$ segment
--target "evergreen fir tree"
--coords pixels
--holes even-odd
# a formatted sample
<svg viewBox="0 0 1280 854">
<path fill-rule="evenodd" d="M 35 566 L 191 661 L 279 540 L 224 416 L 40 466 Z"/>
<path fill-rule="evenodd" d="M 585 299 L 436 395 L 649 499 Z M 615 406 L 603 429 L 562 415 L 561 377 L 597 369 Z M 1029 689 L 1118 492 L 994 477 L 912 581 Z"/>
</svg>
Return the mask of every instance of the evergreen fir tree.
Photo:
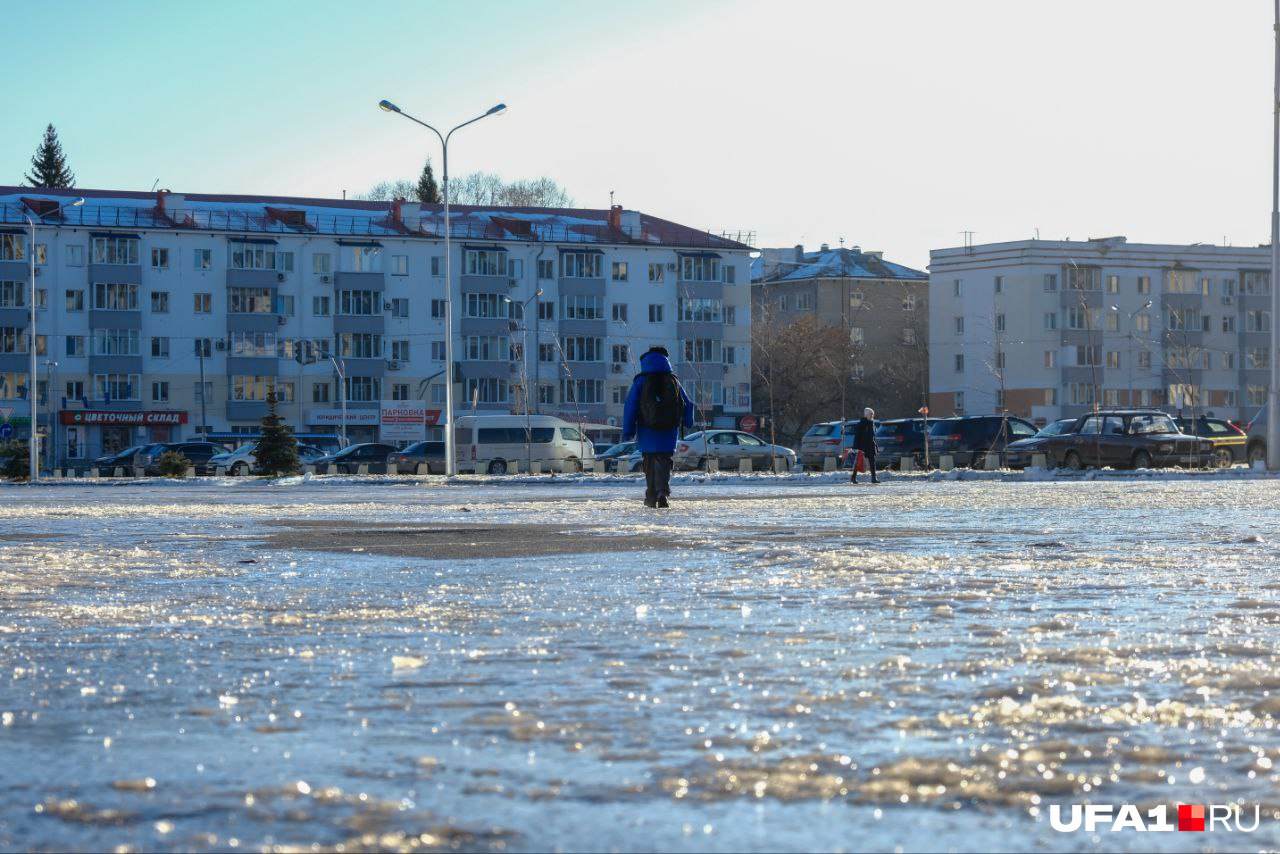
<svg viewBox="0 0 1280 854">
<path fill-rule="evenodd" d="M 442 200 L 439 187 L 435 179 L 430 159 L 428 159 L 425 164 L 416 188 L 419 202 L 429 204 L 439 204 Z"/>
<path fill-rule="evenodd" d="M 42 142 L 32 160 L 32 173 L 23 177 L 30 187 L 50 188 L 71 188 L 75 186 L 75 175 L 68 167 L 54 125 L 48 124 Z"/>
<path fill-rule="evenodd" d="M 261 436 L 254 454 L 258 468 L 265 474 L 273 476 L 298 473 L 300 469 L 296 439 L 293 434 L 285 425 L 282 417 L 276 413 L 278 400 L 273 386 L 267 397 L 268 413 L 261 421 Z"/>
</svg>

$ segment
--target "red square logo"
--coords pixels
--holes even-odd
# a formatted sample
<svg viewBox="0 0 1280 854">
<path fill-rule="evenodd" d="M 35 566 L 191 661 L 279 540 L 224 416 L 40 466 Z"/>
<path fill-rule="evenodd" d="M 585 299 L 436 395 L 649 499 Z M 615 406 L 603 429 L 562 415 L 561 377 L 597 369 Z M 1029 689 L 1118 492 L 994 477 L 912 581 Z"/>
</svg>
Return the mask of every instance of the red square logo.
<svg viewBox="0 0 1280 854">
<path fill-rule="evenodd" d="M 1205 805 L 1178 805 L 1178 831 L 1205 831 Z"/>
</svg>

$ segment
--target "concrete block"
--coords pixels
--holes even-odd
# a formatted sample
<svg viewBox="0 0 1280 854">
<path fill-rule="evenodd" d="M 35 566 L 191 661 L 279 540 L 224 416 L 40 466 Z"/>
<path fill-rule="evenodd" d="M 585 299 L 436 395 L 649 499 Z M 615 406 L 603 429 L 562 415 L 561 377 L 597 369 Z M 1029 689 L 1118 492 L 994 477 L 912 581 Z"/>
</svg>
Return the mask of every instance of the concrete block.
<svg viewBox="0 0 1280 854">
<path fill-rule="evenodd" d="M 517 475 L 521 473 L 521 465 L 519 460 L 508 460 L 508 474 Z"/>
<path fill-rule="evenodd" d="M 91 467 L 88 471 L 88 476 L 94 478 L 98 478 L 102 476 L 100 470 L 96 467 Z"/>
<path fill-rule="evenodd" d="M 1031 467 L 1040 469 L 1044 469 L 1048 467 L 1047 455 L 1043 453 L 1033 453 L 1031 460 Z"/>
<path fill-rule="evenodd" d="M 315 474 L 316 468 L 314 464 L 305 464 L 301 466 L 303 474 Z"/>
<path fill-rule="evenodd" d="M 594 459 L 590 460 L 583 460 L 581 464 L 583 473 L 594 473 L 596 470 L 596 463 Z"/>
<path fill-rule="evenodd" d="M 899 472 L 910 472 L 914 471 L 916 467 L 914 458 L 910 456 L 903 456 L 899 458 Z"/>
<path fill-rule="evenodd" d="M 531 462 L 530 469 L 530 474 L 538 475 L 542 473 L 542 464 L 540 460 L 535 460 Z"/>
<path fill-rule="evenodd" d="M 776 456 L 773 460 L 773 471 L 778 474 L 786 473 L 788 470 L 787 459 Z"/>
<path fill-rule="evenodd" d="M 738 463 L 738 473 L 749 473 L 753 470 L 752 465 L 752 460 L 748 458 L 746 459 L 740 459 Z"/>
<path fill-rule="evenodd" d="M 949 471 L 955 468 L 953 455 L 946 454 L 939 457 L 938 468 L 943 471 Z"/>
<path fill-rule="evenodd" d="M 983 468 L 986 470 L 998 470 L 1001 466 L 1001 454 L 993 452 L 985 454 L 984 459 L 984 464 Z"/>
<path fill-rule="evenodd" d="M 424 462 L 416 463 L 415 472 L 418 475 L 425 475 L 430 473 L 428 464 Z"/>
<path fill-rule="evenodd" d="M 706 470 L 711 473 L 718 473 L 720 469 L 718 458 L 708 458 L 706 462 Z"/>
<path fill-rule="evenodd" d="M 214 467 L 214 475 L 217 477 L 223 477 L 227 475 L 227 471 L 226 466 L 218 465 Z"/>
<path fill-rule="evenodd" d="M 196 478 L 196 470 L 194 466 L 188 466 L 184 473 L 184 478 Z"/>
<path fill-rule="evenodd" d="M 124 467 L 115 467 L 114 472 L 114 477 L 121 478 L 119 477 L 124 477 Z"/>
<path fill-rule="evenodd" d="M 360 463 L 357 468 L 357 475 L 365 475 L 369 474 L 369 465 L 366 463 Z"/>
<path fill-rule="evenodd" d="M 53 469 L 52 476 L 55 479 L 63 479 L 63 469 Z"/>
<path fill-rule="evenodd" d="M 823 458 L 823 463 L 822 470 L 825 472 L 835 471 L 837 467 L 837 458 L 830 456 Z"/>
</svg>

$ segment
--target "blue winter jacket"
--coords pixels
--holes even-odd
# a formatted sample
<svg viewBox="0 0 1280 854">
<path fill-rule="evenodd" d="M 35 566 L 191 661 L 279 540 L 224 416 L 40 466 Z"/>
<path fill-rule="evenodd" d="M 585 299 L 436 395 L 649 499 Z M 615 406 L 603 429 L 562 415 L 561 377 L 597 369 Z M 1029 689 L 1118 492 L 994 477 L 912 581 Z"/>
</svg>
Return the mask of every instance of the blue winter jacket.
<svg viewBox="0 0 1280 854">
<path fill-rule="evenodd" d="M 640 397 L 646 373 L 674 373 L 668 358 L 657 351 L 648 351 L 640 359 L 641 372 L 634 379 L 626 400 L 623 419 L 623 442 L 635 436 L 638 450 L 651 453 L 670 453 L 674 451 L 678 437 L 678 428 L 660 430 L 638 424 Z M 687 428 L 692 427 L 694 422 L 694 405 L 681 386 L 680 391 L 684 404 L 683 425 Z"/>
</svg>

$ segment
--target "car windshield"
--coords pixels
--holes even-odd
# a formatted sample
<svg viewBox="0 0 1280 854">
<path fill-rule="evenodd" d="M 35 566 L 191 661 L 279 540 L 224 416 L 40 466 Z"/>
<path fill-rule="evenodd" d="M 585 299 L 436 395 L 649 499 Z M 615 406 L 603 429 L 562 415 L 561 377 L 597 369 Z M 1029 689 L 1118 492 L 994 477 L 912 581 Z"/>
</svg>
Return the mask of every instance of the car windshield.
<svg viewBox="0 0 1280 854">
<path fill-rule="evenodd" d="M 1180 433 L 1177 426 L 1169 416 L 1161 414 L 1145 414 L 1132 416 L 1128 433 L 1135 435 Z"/>
<path fill-rule="evenodd" d="M 956 427 L 955 422 L 948 420 L 942 421 L 935 421 L 930 428 L 929 435 L 933 437 L 944 437 L 950 435 Z"/>
<path fill-rule="evenodd" d="M 831 435 L 837 433 L 840 428 L 840 424 L 836 423 L 825 423 L 812 426 L 804 436 L 811 437 L 822 437 Z"/>
<path fill-rule="evenodd" d="M 618 456 L 629 452 L 633 449 L 634 443 L 630 442 L 625 442 L 612 445 L 603 452 L 602 456 Z"/>
<path fill-rule="evenodd" d="M 703 433 L 700 431 L 691 433 L 684 437 L 684 441 L 690 441 L 701 440 Z"/>
</svg>

